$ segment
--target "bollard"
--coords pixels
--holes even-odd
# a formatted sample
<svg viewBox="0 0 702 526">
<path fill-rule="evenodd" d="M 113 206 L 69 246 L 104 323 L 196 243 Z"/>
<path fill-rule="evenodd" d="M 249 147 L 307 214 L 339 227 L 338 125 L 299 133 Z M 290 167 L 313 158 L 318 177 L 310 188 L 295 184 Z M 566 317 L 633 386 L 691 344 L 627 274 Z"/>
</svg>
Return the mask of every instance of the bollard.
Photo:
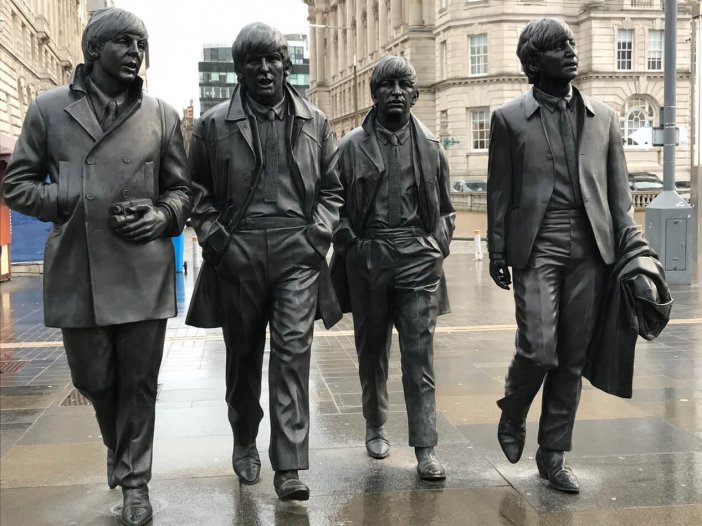
<svg viewBox="0 0 702 526">
<path fill-rule="evenodd" d="M 193 269 L 198 269 L 201 263 L 200 258 L 200 248 L 198 243 L 197 236 L 192 236 L 192 263 Z"/>
<path fill-rule="evenodd" d="M 474 236 L 473 234 L 474 242 L 474 260 L 483 261 L 483 253 L 481 247 L 481 239 L 480 230 L 474 230 Z"/>
</svg>

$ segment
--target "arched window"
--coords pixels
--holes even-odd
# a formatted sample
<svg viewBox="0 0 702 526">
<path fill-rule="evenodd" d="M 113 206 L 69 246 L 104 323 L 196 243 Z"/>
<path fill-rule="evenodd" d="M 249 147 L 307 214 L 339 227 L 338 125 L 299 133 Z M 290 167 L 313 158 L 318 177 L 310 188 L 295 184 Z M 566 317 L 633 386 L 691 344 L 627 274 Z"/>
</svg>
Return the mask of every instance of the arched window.
<svg viewBox="0 0 702 526">
<path fill-rule="evenodd" d="M 626 103 L 620 118 L 620 124 L 622 133 L 623 145 L 633 147 L 652 147 L 652 130 L 656 111 L 653 104 L 645 97 L 636 95 L 629 98 Z"/>
</svg>

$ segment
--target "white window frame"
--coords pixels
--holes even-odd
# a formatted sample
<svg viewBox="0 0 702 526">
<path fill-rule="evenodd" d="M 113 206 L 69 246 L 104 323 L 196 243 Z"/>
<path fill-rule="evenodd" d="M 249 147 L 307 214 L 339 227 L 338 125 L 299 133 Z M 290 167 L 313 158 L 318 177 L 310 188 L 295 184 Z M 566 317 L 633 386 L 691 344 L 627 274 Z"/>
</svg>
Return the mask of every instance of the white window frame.
<svg viewBox="0 0 702 526">
<path fill-rule="evenodd" d="M 468 126 L 470 134 L 470 150 L 473 152 L 487 152 L 489 147 L 490 115 L 489 107 L 474 107 L 472 108 L 467 108 L 468 112 Z"/>
<path fill-rule="evenodd" d="M 659 30 L 649 29 L 648 34 L 647 65 L 647 69 L 653 71 L 659 71 L 663 70 L 664 42 L 664 30 Z M 651 66 L 653 62 L 654 67 Z"/>
<path fill-rule="evenodd" d="M 620 29 L 617 31 L 616 52 L 616 71 L 629 71 L 633 70 L 634 29 Z"/>
<path fill-rule="evenodd" d="M 486 75 L 488 72 L 488 37 L 487 33 L 480 33 L 482 34 L 470 35 L 468 37 L 468 55 L 469 59 L 468 64 L 468 76 L 477 76 Z"/>
</svg>

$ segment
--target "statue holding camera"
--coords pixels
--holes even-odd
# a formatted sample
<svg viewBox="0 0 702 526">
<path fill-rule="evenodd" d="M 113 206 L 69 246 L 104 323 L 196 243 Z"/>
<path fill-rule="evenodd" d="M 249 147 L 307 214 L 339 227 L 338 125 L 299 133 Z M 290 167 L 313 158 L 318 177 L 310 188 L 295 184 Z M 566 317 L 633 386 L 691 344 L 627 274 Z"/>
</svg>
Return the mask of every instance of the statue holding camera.
<svg viewBox="0 0 702 526">
<path fill-rule="evenodd" d="M 152 515 L 147 484 L 150 480 L 158 371 L 161 363 L 167 318 L 176 316 L 174 252 L 170 238 L 181 233 L 190 210 L 190 183 L 177 111 L 145 93 L 138 73 L 149 41 L 144 23 L 132 13 L 116 8 L 96 10 L 83 32 L 82 45 L 85 63 L 78 65 L 70 84 L 42 93 L 31 104 L 2 188 L 6 203 L 14 210 L 53 223 L 44 255 L 44 316 L 47 327 L 60 327 L 74 386 L 93 404 L 107 454 L 107 476 L 109 487 L 121 486 L 123 494 L 122 523 L 129 525 L 148 524 Z"/>
</svg>

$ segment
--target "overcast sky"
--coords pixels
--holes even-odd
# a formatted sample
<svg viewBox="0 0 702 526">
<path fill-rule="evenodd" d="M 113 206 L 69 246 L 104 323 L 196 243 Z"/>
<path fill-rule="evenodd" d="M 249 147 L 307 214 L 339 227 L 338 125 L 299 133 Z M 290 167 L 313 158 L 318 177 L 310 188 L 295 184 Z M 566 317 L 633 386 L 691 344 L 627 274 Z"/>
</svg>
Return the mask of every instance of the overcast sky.
<svg viewBox="0 0 702 526">
<path fill-rule="evenodd" d="M 301 0 L 115 0 L 116 6 L 133 12 L 144 21 L 149 33 L 150 66 L 148 73 L 149 94 L 160 98 L 175 107 L 180 112 L 193 98 L 196 118 L 199 114 L 199 93 L 197 64 L 202 58 L 203 44 L 220 43 L 230 46 L 241 28 L 249 23 L 259 21 L 267 23 L 285 33 L 308 33 L 307 5 Z"/>
</svg>

